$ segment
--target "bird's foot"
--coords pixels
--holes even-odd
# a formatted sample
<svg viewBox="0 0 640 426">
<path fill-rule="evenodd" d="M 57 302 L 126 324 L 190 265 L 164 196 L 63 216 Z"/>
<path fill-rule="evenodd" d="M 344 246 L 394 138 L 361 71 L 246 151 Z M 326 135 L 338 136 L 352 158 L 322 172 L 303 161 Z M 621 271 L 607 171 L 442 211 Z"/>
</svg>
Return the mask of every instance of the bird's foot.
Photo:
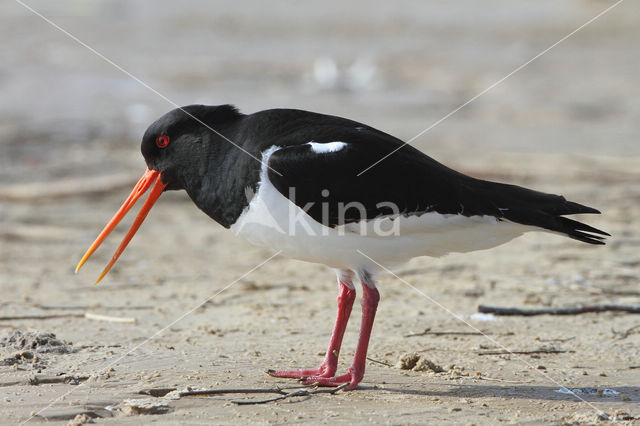
<svg viewBox="0 0 640 426">
<path fill-rule="evenodd" d="M 343 390 L 351 390 L 355 389 L 364 376 L 364 372 L 360 372 L 352 367 L 351 367 L 345 375 L 331 377 L 319 376 L 309 376 L 301 380 L 304 385 L 310 385 L 314 384 L 318 386 L 327 387 L 336 387 L 348 383 L 350 384 Z"/>
<path fill-rule="evenodd" d="M 282 370 L 278 371 L 271 369 L 267 370 L 266 373 L 273 377 L 286 378 L 304 379 L 310 377 L 331 377 L 335 375 L 336 367 L 323 362 L 317 369 L 286 370 Z"/>
</svg>

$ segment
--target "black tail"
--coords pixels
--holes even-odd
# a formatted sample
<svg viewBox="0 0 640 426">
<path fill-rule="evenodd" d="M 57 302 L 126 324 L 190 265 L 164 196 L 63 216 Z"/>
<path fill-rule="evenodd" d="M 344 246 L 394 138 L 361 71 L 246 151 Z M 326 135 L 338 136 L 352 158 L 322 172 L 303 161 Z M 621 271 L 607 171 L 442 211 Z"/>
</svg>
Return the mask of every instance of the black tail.
<svg viewBox="0 0 640 426">
<path fill-rule="evenodd" d="M 498 217 L 522 224 L 535 226 L 564 234 L 572 238 L 589 244 L 604 245 L 604 236 L 610 236 L 610 234 L 580 222 L 561 216 L 576 214 L 597 214 L 601 213 L 596 209 L 573 202 L 567 200 L 562 196 L 534 191 L 519 186 L 490 182 L 486 182 L 492 185 L 483 185 L 485 190 L 489 191 L 492 200 L 499 213 Z"/>
</svg>

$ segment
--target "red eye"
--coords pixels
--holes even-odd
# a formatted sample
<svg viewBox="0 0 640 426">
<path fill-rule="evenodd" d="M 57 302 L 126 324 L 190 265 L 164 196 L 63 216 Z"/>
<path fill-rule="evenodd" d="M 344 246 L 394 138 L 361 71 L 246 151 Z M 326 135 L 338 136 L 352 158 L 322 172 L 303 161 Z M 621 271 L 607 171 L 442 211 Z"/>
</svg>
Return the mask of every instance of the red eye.
<svg viewBox="0 0 640 426">
<path fill-rule="evenodd" d="M 169 136 L 165 135 L 161 135 L 156 138 L 156 144 L 158 148 L 164 148 L 169 145 L 170 140 Z"/>
</svg>

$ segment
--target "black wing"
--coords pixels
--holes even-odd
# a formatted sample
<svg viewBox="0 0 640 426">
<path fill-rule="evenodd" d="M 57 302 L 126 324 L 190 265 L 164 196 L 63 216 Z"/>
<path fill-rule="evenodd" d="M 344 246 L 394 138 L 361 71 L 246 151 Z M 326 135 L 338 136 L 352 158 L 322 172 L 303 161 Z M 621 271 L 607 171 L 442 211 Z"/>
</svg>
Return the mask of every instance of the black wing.
<svg viewBox="0 0 640 426">
<path fill-rule="evenodd" d="M 405 146 L 363 174 L 358 174 L 398 147 L 401 141 L 373 129 L 359 128 L 357 133 L 334 138 L 323 136 L 326 142 L 339 141 L 347 144 L 335 152 L 317 153 L 306 143 L 285 147 L 274 152 L 269 159 L 269 178 L 278 191 L 308 213 L 314 220 L 330 227 L 392 214 L 415 215 L 431 212 L 469 216 L 486 215 L 523 224 L 536 226 L 565 234 L 574 239 L 593 244 L 603 244 L 601 235 L 610 235 L 580 222 L 560 216 L 581 213 L 600 213 L 595 209 L 568 201 L 564 197 L 535 191 L 513 185 L 491 182 L 473 178 L 450 169 L 410 146 Z"/>
</svg>

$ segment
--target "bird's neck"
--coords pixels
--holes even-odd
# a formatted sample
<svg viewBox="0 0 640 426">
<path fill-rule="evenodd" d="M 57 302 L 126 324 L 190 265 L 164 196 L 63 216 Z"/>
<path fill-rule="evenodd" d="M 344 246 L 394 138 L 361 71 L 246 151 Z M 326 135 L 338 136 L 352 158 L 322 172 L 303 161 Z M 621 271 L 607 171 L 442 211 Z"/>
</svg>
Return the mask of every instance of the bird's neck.
<svg viewBox="0 0 640 426">
<path fill-rule="evenodd" d="M 184 188 L 195 204 L 205 213 L 224 227 L 229 228 L 238 218 L 249 204 L 250 198 L 249 194 L 255 193 L 260 170 L 260 163 L 236 147 L 227 142 L 223 142 L 230 146 L 218 145 L 220 149 L 216 149 L 201 156 L 196 167 L 188 168 L 190 175 L 182 178 Z"/>
</svg>

